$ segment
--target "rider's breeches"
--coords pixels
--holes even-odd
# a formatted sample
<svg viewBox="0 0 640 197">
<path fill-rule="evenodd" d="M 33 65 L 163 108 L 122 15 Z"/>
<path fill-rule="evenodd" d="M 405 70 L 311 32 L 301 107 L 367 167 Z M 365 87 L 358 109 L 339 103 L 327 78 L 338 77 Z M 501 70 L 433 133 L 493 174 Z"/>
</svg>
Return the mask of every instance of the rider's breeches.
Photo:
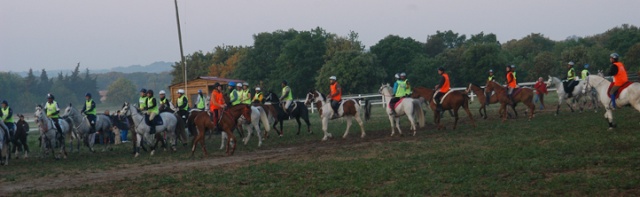
<svg viewBox="0 0 640 197">
<path fill-rule="evenodd" d="M 62 131 L 58 121 L 58 118 L 52 118 L 53 121 L 58 133 L 62 133 Z"/>
<path fill-rule="evenodd" d="M 510 87 L 508 87 L 508 95 L 511 96 L 513 92 L 514 88 Z"/>
<path fill-rule="evenodd" d="M 437 92 L 435 96 L 435 100 L 436 104 L 439 104 L 437 105 L 441 104 L 441 100 L 442 96 L 446 93 L 438 92 Z"/>
<path fill-rule="evenodd" d="M 289 111 L 288 110 L 292 102 L 292 100 L 286 100 L 284 104 L 284 107 L 285 111 Z"/>
<path fill-rule="evenodd" d="M 616 93 L 620 87 L 621 86 L 612 86 L 608 94 L 610 96 Z"/>
<path fill-rule="evenodd" d="M 95 131 L 96 115 L 90 114 L 91 115 L 87 115 L 87 118 L 90 124 L 91 128 Z"/>
</svg>

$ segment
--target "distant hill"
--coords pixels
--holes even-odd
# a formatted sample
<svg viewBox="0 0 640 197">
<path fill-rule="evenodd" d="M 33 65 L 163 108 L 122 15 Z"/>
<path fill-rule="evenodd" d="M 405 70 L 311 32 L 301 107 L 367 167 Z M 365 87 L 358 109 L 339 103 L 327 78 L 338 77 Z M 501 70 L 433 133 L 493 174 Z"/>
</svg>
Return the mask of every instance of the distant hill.
<svg viewBox="0 0 640 197">
<path fill-rule="evenodd" d="M 171 62 L 158 61 L 145 66 L 139 65 L 122 66 L 116 67 L 109 69 L 93 69 L 89 68 L 90 73 L 95 74 L 99 74 L 112 72 L 129 73 L 141 72 L 154 73 L 171 72 L 173 63 Z M 57 76 L 58 73 L 62 72 L 64 75 L 72 73 L 72 69 L 63 69 L 61 70 L 46 70 L 47 74 L 51 77 L 53 76 Z M 35 76 L 39 76 L 42 69 L 34 69 L 33 71 Z M 15 72 L 23 77 L 27 76 L 28 71 L 21 72 Z M 85 72 L 82 69 L 81 72 Z"/>
</svg>

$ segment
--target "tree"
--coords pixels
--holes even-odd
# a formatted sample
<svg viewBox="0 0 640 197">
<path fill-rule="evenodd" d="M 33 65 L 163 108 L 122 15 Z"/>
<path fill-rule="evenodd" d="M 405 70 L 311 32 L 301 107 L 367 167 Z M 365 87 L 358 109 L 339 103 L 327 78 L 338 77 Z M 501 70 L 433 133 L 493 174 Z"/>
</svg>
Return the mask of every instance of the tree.
<svg viewBox="0 0 640 197">
<path fill-rule="evenodd" d="M 405 72 L 407 68 L 407 64 L 414 59 L 417 55 L 421 54 L 423 48 L 423 44 L 409 37 L 408 38 L 404 38 L 394 35 L 389 35 L 380 41 L 370 48 L 370 52 L 377 57 L 377 64 L 385 69 L 388 73 Z"/>
<path fill-rule="evenodd" d="M 137 95 L 136 92 L 136 88 L 134 84 L 130 81 L 122 77 L 120 77 L 110 85 L 107 89 L 107 103 L 113 104 L 115 105 L 122 104 L 125 102 L 130 102 L 134 101 Z"/>
<path fill-rule="evenodd" d="M 629 48 L 628 52 L 621 58 L 621 61 L 623 61 L 627 70 L 633 71 L 640 72 L 640 42 L 639 42 Z"/>
<path fill-rule="evenodd" d="M 188 56 L 184 59 L 187 65 L 187 80 L 195 79 L 200 76 L 205 76 L 208 72 L 210 67 L 213 63 L 213 54 L 208 52 L 204 54 L 202 51 L 198 51 Z M 184 82 L 184 71 L 182 62 L 176 62 L 173 66 L 172 64 L 173 69 L 171 73 L 173 77 L 172 84 Z"/>
<path fill-rule="evenodd" d="M 237 66 L 241 59 L 245 57 L 248 49 L 243 47 L 232 47 L 234 46 L 221 47 L 217 46 L 213 54 L 213 64 L 209 67 L 209 71 L 208 75 L 212 76 L 216 76 L 225 78 L 231 75 Z"/>
<path fill-rule="evenodd" d="M 387 74 L 382 67 L 375 65 L 375 57 L 371 54 L 353 50 L 347 51 L 339 51 L 334 54 L 333 58 L 323 65 L 318 75 L 315 79 L 315 88 L 322 92 L 329 92 L 329 76 L 336 76 L 342 88 L 344 94 L 368 93 L 376 91 L 381 82 L 385 81 L 384 79 Z"/>
<path fill-rule="evenodd" d="M 446 49 L 450 49 L 455 48 L 460 46 L 464 43 L 466 39 L 466 35 L 460 35 L 450 30 L 443 32 L 437 31 L 436 34 L 427 37 L 427 41 L 424 46 L 426 54 L 433 57 L 441 53 Z"/>
<path fill-rule="evenodd" d="M 534 58 L 533 63 L 534 61 L 533 66 L 530 70 L 530 75 L 536 77 L 542 77 L 546 79 L 549 75 L 557 77 L 560 77 L 556 74 L 560 71 L 560 67 L 557 65 L 559 61 L 558 60 L 557 56 L 556 56 L 551 52 L 546 51 L 540 53 Z"/>
</svg>

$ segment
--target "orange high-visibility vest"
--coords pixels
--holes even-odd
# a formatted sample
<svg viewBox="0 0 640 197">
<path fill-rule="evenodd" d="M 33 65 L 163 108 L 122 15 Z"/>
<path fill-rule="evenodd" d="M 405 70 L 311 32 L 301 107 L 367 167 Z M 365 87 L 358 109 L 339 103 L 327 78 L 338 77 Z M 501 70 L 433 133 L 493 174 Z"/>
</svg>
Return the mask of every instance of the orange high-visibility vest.
<svg viewBox="0 0 640 197">
<path fill-rule="evenodd" d="M 445 80 L 443 85 L 442 86 L 441 88 L 440 86 L 440 91 L 441 93 L 445 93 L 449 91 L 450 89 L 450 84 L 449 77 L 447 73 L 443 73 L 442 76 L 443 76 Z"/>
<path fill-rule="evenodd" d="M 332 100 L 339 101 L 341 100 L 341 96 L 342 92 L 338 92 L 337 87 L 338 83 L 336 81 L 334 84 L 330 86 L 331 91 L 330 94 L 333 95 L 337 93 L 339 94 L 336 95 L 331 97 Z"/>
<path fill-rule="evenodd" d="M 512 74 L 512 73 L 510 70 L 507 74 L 508 87 L 515 88 L 516 88 L 517 84 L 516 80 Z"/>
<path fill-rule="evenodd" d="M 617 67 L 618 71 L 617 74 L 613 76 L 614 86 L 621 86 L 628 81 L 628 79 L 625 67 L 624 66 L 621 62 L 614 62 L 616 63 L 612 63 Z"/>
</svg>

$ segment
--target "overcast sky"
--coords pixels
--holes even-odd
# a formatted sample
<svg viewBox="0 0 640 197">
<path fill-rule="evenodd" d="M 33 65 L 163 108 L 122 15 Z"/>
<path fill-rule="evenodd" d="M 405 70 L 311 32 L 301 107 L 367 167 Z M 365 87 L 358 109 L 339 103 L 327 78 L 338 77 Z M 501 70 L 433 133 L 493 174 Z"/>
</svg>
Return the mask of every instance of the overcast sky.
<svg viewBox="0 0 640 197">
<path fill-rule="evenodd" d="M 455 32 L 468 35 L 483 32 L 496 34 L 501 42 L 524 37 L 531 33 L 541 33 L 554 40 L 563 40 L 571 35 L 588 36 L 600 33 L 625 23 L 640 26 L 640 0 L 539 0 L 531 1 L 509 0 L 439 0 L 322 0 L 318 1 L 294 0 L 178 0 L 183 37 L 185 55 L 199 50 L 208 51 L 219 45 L 253 45 L 252 35 L 261 32 L 271 32 L 281 29 L 309 30 L 318 26 L 331 33 L 345 36 L 352 30 L 359 33 L 360 39 L 368 48 L 389 34 L 410 37 L 422 42 L 437 31 L 451 30 Z M 180 57 L 174 6 L 174 0 L 108 0 L 98 1 L 76 0 L 0 0 L 0 71 L 24 71 L 30 68 L 36 70 L 73 69 L 78 61 L 82 63 L 82 68 L 99 69 L 138 64 L 146 65 L 156 61 L 178 61 Z"/>
</svg>

